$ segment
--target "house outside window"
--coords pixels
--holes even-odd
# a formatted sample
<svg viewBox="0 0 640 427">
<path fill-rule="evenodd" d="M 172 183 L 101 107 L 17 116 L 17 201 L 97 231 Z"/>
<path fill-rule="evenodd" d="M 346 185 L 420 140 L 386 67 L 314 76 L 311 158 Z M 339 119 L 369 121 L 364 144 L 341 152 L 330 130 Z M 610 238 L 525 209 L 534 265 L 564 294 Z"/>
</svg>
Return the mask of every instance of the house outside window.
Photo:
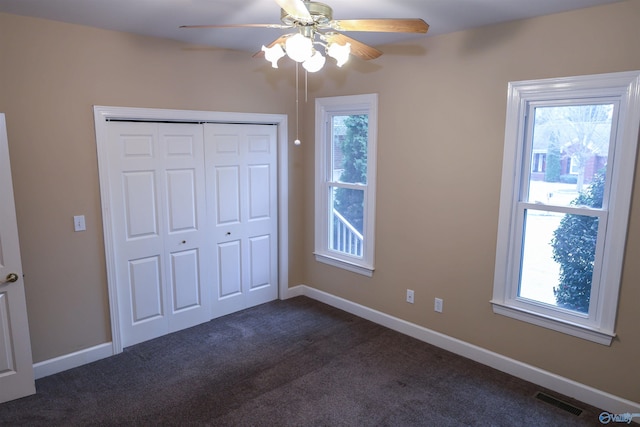
<svg viewBox="0 0 640 427">
<path fill-rule="evenodd" d="M 375 186 L 377 118 L 377 94 L 370 94 L 316 99 L 316 207 L 315 256 L 318 261 L 370 276 L 374 271 Z"/>
<path fill-rule="evenodd" d="M 614 326 L 628 220 L 640 121 L 640 71 L 602 75 L 510 83 L 507 114 L 493 303 L 494 312 L 607 345 L 615 335 Z M 544 173 L 540 170 L 541 154 L 544 154 Z"/>
</svg>

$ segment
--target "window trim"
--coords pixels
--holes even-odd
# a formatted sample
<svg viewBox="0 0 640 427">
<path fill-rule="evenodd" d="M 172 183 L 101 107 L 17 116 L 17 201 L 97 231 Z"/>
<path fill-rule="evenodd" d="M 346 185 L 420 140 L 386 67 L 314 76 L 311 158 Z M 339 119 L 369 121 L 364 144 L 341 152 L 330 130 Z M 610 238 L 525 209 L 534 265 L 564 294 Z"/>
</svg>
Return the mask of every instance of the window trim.
<svg viewBox="0 0 640 427">
<path fill-rule="evenodd" d="M 377 114 L 378 94 L 364 94 L 358 95 L 317 98 L 315 102 L 316 113 L 315 120 L 315 138 L 316 142 L 315 157 L 315 245 L 314 255 L 317 261 L 371 277 L 374 271 L 375 247 L 375 205 L 376 183 L 377 145 Z M 356 186 L 364 191 L 364 199 L 363 256 L 360 258 L 330 250 L 328 238 L 329 210 L 327 192 L 333 181 L 329 179 L 330 171 L 330 159 L 331 147 L 329 121 L 330 117 L 339 114 L 364 114 L 368 114 L 367 180 L 366 184 Z"/>
<path fill-rule="evenodd" d="M 605 345 L 610 345 L 615 335 L 615 322 L 630 209 L 640 124 L 640 71 L 514 82 L 509 82 L 508 89 L 507 107 L 496 255 L 493 297 L 491 301 L 493 312 Z M 613 157 L 613 165 L 608 187 L 616 190 L 610 194 L 604 251 L 598 300 L 589 319 L 581 320 L 579 315 L 569 318 L 565 316 L 556 316 L 534 303 L 524 303 L 513 296 L 518 284 L 512 281 L 513 271 L 520 259 L 513 255 L 518 233 L 518 217 L 516 213 L 523 178 L 523 156 L 528 149 L 525 142 L 528 109 L 531 104 L 561 100 L 592 99 L 596 98 L 618 98 L 620 108 Z"/>
</svg>

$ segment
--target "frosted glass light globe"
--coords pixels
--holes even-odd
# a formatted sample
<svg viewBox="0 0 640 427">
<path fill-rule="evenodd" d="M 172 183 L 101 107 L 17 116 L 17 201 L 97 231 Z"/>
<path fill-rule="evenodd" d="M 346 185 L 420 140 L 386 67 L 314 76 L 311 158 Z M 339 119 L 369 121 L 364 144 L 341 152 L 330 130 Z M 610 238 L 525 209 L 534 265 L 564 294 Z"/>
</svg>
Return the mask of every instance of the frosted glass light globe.
<svg viewBox="0 0 640 427">
<path fill-rule="evenodd" d="M 286 52 L 289 57 L 293 60 L 297 62 L 303 62 L 310 58 L 313 52 L 311 39 L 308 38 L 299 33 L 287 38 L 285 45 Z"/>
<path fill-rule="evenodd" d="M 344 45 L 340 45 L 336 43 L 331 43 L 328 48 L 327 54 L 333 58 L 337 60 L 337 66 L 340 67 L 348 61 L 350 53 L 350 48 L 351 44 L 347 43 Z"/>
<path fill-rule="evenodd" d="M 263 45 L 262 47 L 262 51 L 265 52 L 265 59 L 271 62 L 273 68 L 278 68 L 277 63 L 279 59 L 286 55 L 280 44 L 277 44 L 270 48 Z"/>
<path fill-rule="evenodd" d="M 309 72 L 313 73 L 318 71 L 325 65 L 326 59 L 320 52 L 314 51 L 313 55 L 303 63 L 303 67 Z"/>
</svg>

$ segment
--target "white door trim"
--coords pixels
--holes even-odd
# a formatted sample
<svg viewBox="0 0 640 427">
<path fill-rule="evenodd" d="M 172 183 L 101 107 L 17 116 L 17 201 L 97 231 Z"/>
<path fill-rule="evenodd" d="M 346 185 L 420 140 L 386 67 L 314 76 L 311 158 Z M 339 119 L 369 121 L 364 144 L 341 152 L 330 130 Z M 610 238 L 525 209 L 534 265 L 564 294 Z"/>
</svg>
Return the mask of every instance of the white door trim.
<svg viewBox="0 0 640 427">
<path fill-rule="evenodd" d="M 107 122 L 116 119 L 125 120 L 188 122 L 239 123 L 272 124 L 278 126 L 278 208 L 279 212 L 278 223 L 278 291 L 280 300 L 286 298 L 288 290 L 288 155 L 287 115 L 269 114 L 201 111 L 103 106 L 94 106 L 94 115 L 100 186 L 107 279 L 109 295 L 111 327 L 113 354 L 121 353 L 123 349 L 120 333 L 119 314 L 116 280 L 116 268 L 113 243 L 112 215 L 110 208 L 111 193 L 109 183 L 109 170 L 107 150 L 108 139 Z"/>
</svg>

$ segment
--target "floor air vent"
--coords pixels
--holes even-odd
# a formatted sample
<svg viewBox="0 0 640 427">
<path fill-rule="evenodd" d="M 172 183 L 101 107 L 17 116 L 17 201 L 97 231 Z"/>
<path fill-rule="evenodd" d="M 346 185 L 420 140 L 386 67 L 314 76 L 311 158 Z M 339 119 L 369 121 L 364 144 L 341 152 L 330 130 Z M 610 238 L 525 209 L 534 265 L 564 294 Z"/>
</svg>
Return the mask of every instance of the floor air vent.
<svg viewBox="0 0 640 427">
<path fill-rule="evenodd" d="M 582 410 L 568 403 L 562 401 L 542 392 L 537 392 L 536 398 L 547 403 L 564 410 L 577 416 L 579 416 L 582 412 Z"/>
</svg>

